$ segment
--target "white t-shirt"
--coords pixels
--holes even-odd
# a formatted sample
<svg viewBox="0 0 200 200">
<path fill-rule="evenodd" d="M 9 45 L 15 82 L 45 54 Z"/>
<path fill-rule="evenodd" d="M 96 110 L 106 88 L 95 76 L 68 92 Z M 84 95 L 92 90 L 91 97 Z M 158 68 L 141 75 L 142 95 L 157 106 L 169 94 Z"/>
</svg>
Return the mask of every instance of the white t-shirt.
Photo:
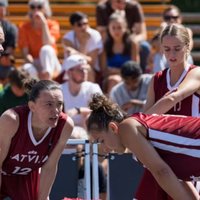
<svg viewBox="0 0 200 200">
<path fill-rule="evenodd" d="M 94 93 L 98 93 L 102 94 L 102 91 L 99 85 L 98 84 L 86 81 L 81 84 L 81 88 L 79 92 L 76 96 L 72 95 L 70 91 L 69 90 L 69 86 L 68 82 L 66 82 L 61 85 L 63 93 L 64 99 L 64 107 L 66 113 L 69 109 L 77 107 L 88 107 L 88 104 L 92 97 Z M 82 115 L 77 115 L 73 118 L 75 125 L 81 125 L 83 120 L 81 116 Z"/>
<path fill-rule="evenodd" d="M 97 49 L 99 50 L 99 55 L 102 51 L 103 47 L 103 43 L 102 38 L 100 34 L 97 30 L 91 28 L 87 28 L 89 29 L 87 30 L 91 37 L 89 39 L 86 45 L 86 48 L 84 48 L 88 51 L 85 53 L 89 53 Z M 79 49 L 80 45 L 76 37 L 75 36 L 75 32 L 72 30 L 68 32 L 63 36 L 63 39 L 69 40 L 74 46 L 77 50 Z M 99 69 L 99 63 L 98 59 L 95 67 L 97 69 Z"/>
</svg>

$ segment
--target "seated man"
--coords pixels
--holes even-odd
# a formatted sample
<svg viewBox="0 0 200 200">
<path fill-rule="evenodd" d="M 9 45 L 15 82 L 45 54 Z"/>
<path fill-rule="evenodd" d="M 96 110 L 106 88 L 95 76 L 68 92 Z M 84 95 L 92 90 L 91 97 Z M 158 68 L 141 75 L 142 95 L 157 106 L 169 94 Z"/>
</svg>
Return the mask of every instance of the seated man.
<svg viewBox="0 0 200 200">
<path fill-rule="evenodd" d="M 102 92 L 98 84 L 87 81 L 88 69 L 88 65 L 86 59 L 81 55 L 77 54 L 73 54 L 65 59 L 63 63 L 63 67 L 66 72 L 67 78 L 68 76 L 68 81 L 62 84 L 62 88 L 64 99 L 64 109 L 66 113 L 72 117 L 76 126 L 80 126 L 84 128 L 85 128 L 85 121 L 87 117 L 90 112 L 90 110 L 88 107 L 88 103 L 91 99 L 92 95 L 97 92 L 102 94 Z"/>
<path fill-rule="evenodd" d="M 126 61 L 122 66 L 121 71 L 121 75 L 123 79 L 124 80 L 113 87 L 110 93 L 110 98 L 120 106 L 125 111 L 129 114 L 142 111 L 144 105 L 146 101 L 146 96 L 148 88 L 149 83 L 152 77 L 152 75 L 148 74 L 142 74 L 142 71 L 140 65 L 133 61 Z"/>
</svg>

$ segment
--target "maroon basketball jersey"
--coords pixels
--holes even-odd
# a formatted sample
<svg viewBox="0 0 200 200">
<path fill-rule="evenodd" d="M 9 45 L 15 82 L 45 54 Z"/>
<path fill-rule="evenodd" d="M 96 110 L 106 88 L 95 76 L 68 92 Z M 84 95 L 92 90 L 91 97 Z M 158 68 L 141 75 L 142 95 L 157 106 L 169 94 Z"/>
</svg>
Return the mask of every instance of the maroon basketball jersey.
<svg viewBox="0 0 200 200">
<path fill-rule="evenodd" d="M 155 98 L 155 102 L 156 102 L 164 96 L 167 92 L 171 91 L 176 90 L 176 89 L 184 79 L 190 70 L 191 70 L 197 66 L 191 65 L 183 72 L 179 79 L 174 86 L 171 86 L 170 81 L 170 70 L 169 68 L 159 72 L 155 74 L 154 83 Z M 200 112 L 200 96 L 196 93 L 194 93 L 194 94 L 186 98 L 180 102 L 176 104 L 173 108 L 168 111 L 167 113 L 180 115 L 195 116 L 199 116 Z"/>
<path fill-rule="evenodd" d="M 200 179 L 200 118 L 196 117 L 185 116 L 167 115 L 148 115 L 139 113 L 132 116 L 146 127 L 148 131 L 147 138 L 156 149 L 159 154 L 163 159 L 172 169 L 179 179 L 188 181 L 191 180 L 196 180 Z"/>
<path fill-rule="evenodd" d="M 37 142 L 34 137 L 31 126 L 31 120 L 32 114 L 27 106 L 20 106 L 13 109 L 18 113 L 20 122 L 17 132 L 13 138 L 11 142 L 10 148 L 7 156 L 4 162 L 2 167 L 3 175 L 27 175 L 31 172 L 41 167 L 47 160 L 50 154 L 54 148 L 60 136 L 66 121 L 66 116 L 63 112 L 60 115 L 57 126 L 54 128 L 49 128 L 46 132 L 44 136 Z"/>
</svg>

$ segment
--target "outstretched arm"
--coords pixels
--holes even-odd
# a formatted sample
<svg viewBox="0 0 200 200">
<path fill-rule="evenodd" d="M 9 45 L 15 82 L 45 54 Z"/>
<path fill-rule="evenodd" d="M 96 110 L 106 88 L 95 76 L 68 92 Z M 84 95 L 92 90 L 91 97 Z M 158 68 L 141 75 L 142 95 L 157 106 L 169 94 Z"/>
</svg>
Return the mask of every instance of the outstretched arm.
<svg viewBox="0 0 200 200">
<path fill-rule="evenodd" d="M 62 133 L 58 142 L 56 146 L 52 152 L 44 166 L 42 167 L 41 171 L 39 189 L 38 200 L 47 200 L 47 199 L 49 195 L 56 176 L 57 169 L 57 165 L 64 148 L 65 148 L 66 142 L 69 138 L 71 135 L 73 127 L 73 123 L 71 119 L 70 120 L 68 116 L 68 120 L 65 125 L 63 129 Z"/>
<path fill-rule="evenodd" d="M 165 113 L 169 110 L 179 102 L 180 102 L 187 97 L 195 93 L 195 92 L 199 93 L 200 91 L 200 68 L 197 67 L 197 68 L 192 69 L 188 74 L 184 80 L 179 86 L 178 88 L 170 93 L 170 92 L 165 95 L 151 107 L 150 107 L 145 110 L 145 113 L 150 114 L 154 113 L 161 114 Z"/>
<path fill-rule="evenodd" d="M 121 138 L 122 144 L 133 152 L 136 156 L 143 164 L 146 168 L 148 168 L 160 186 L 175 200 L 191 200 L 198 199 L 188 190 L 182 185 L 176 176 L 168 165 L 163 160 L 159 155 L 152 145 L 149 143 L 145 137 L 147 129 L 143 126 L 137 121 L 132 118 L 128 118 L 121 123 L 119 127 L 119 134 Z"/>
</svg>

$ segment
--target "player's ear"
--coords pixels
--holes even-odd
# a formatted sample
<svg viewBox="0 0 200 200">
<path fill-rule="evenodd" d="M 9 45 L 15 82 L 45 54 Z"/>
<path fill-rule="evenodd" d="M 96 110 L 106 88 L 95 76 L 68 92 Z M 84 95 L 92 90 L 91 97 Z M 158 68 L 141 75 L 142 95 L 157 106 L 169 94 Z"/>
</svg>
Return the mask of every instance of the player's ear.
<svg viewBox="0 0 200 200">
<path fill-rule="evenodd" d="M 109 128 L 113 133 L 118 134 L 118 123 L 116 122 L 110 122 L 108 125 Z"/>
<path fill-rule="evenodd" d="M 33 113 L 35 109 L 35 105 L 33 101 L 29 101 L 28 104 L 29 108 Z"/>
</svg>

